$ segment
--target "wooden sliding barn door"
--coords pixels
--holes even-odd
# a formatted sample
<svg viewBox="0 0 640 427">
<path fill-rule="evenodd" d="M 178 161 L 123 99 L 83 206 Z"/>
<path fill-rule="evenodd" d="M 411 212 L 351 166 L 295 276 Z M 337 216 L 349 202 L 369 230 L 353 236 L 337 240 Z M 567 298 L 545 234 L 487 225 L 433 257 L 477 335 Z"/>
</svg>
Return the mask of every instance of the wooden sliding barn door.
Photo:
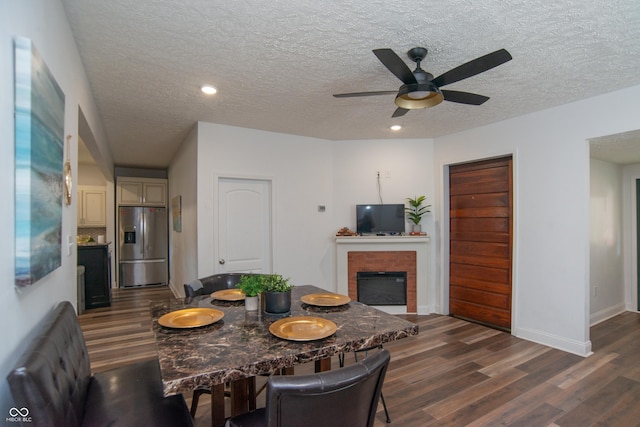
<svg viewBox="0 0 640 427">
<path fill-rule="evenodd" d="M 450 186 L 450 295 L 449 308 L 452 315 L 504 329 L 511 330 L 511 320 L 512 285 L 511 281 L 512 251 L 512 158 L 508 157 L 452 166 L 449 170 Z"/>
</svg>

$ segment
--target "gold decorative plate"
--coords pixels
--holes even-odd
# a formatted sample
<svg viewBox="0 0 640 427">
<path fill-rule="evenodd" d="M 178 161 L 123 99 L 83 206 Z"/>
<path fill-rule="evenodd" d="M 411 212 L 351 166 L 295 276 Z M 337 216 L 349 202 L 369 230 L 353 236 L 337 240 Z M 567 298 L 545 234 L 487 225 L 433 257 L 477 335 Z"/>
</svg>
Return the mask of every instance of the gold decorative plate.
<svg viewBox="0 0 640 427">
<path fill-rule="evenodd" d="M 212 293 L 210 296 L 214 299 L 228 301 L 239 301 L 245 299 L 245 294 L 239 289 L 223 289 L 225 290 L 220 290 Z"/>
<path fill-rule="evenodd" d="M 314 294 L 309 294 L 302 297 L 301 300 L 302 302 L 310 305 L 319 306 L 324 306 L 328 307 L 344 305 L 351 301 L 350 297 L 343 295 L 331 293 L 318 293 Z"/>
<path fill-rule="evenodd" d="M 308 341 L 322 339 L 327 337 L 335 333 L 337 329 L 336 324 L 329 320 L 317 317 L 302 316 L 290 317 L 281 319 L 275 322 L 269 327 L 269 331 L 274 335 L 280 338 L 293 341 Z"/>
<path fill-rule="evenodd" d="M 158 319 L 158 323 L 162 326 L 172 328 L 195 328 L 212 324 L 220 320 L 224 317 L 224 313 L 219 310 L 211 308 L 189 308 L 171 312 L 164 315 Z"/>
</svg>

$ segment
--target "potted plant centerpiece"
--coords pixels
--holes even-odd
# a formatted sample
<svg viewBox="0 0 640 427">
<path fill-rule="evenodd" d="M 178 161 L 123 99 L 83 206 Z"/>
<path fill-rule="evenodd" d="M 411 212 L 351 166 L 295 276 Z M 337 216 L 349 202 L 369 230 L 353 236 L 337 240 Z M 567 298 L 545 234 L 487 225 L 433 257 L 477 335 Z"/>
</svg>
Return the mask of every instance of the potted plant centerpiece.
<svg viewBox="0 0 640 427">
<path fill-rule="evenodd" d="M 291 290 L 293 286 L 289 281 L 290 279 L 278 274 L 271 275 L 265 275 L 263 278 L 263 287 L 264 309 L 265 313 L 279 315 L 289 313 L 291 306 Z"/>
<path fill-rule="evenodd" d="M 245 295 L 245 309 L 248 311 L 254 311 L 258 310 L 259 302 L 259 296 L 263 289 L 263 275 L 242 275 L 236 287 L 239 288 Z"/>
<path fill-rule="evenodd" d="M 431 205 L 422 206 L 422 204 L 426 198 L 426 196 L 416 196 L 416 199 L 406 198 L 410 206 L 405 208 L 405 212 L 406 212 L 409 219 L 413 224 L 412 227 L 412 232 L 417 233 L 421 233 L 421 227 L 420 223 L 422 216 L 428 212 L 430 212 L 429 208 Z"/>
</svg>

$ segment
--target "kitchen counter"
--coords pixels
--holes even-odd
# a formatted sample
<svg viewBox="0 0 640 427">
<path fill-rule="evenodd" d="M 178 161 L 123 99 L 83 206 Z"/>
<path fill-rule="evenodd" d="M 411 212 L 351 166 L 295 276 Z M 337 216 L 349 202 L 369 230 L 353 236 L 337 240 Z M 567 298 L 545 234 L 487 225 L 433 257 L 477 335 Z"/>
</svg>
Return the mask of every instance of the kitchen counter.
<svg viewBox="0 0 640 427">
<path fill-rule="evenodd" d="M 78 247 L 87 247 L 104 246 L 108 246 L 112 243 L 110 241 L 108 242 L 100 243 L 96 242 L 78 243 Z"/>
</svg>

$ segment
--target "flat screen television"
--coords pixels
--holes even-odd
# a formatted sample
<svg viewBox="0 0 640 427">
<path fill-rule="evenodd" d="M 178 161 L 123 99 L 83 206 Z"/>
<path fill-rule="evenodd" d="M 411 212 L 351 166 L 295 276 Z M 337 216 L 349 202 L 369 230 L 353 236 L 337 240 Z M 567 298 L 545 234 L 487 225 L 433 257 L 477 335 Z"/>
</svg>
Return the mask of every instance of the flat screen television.
<svg viewBox="0 0 640 427">
<path fill-rule="evenodd" d="M 357 231 L 360 234 L 389 234 L 391 235 L 405 233 L 405 206 L 402 204 L 368 204 L 366 205 L 356 205 Z"/>
</svg>

